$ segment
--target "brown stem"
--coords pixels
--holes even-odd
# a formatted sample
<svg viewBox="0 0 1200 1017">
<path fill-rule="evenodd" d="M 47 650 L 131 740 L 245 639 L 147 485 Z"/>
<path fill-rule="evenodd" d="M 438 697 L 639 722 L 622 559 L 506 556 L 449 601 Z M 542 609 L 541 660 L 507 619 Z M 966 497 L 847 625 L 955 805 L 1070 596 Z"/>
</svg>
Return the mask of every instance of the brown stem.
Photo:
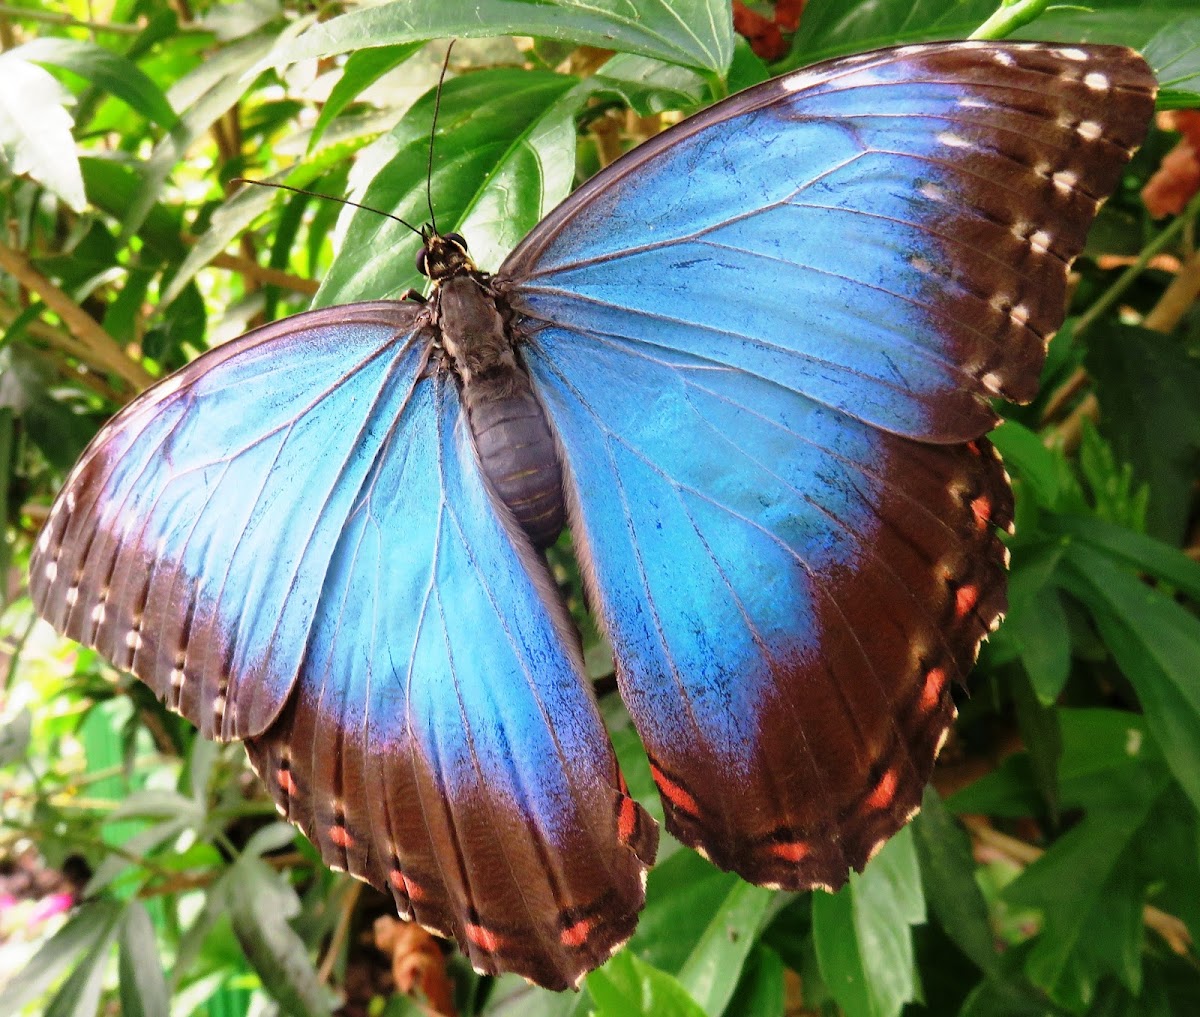
<svg viewBox="0 0 1200 1017">
<path fill-rule="evenodd" d="M 19 284 L 37 295 L 47 306 L 63 320 L 71 334 L 71 342 L 62 336 L 57 344 L 65 351 L 90 365 L 118 376 L 138 391 L 152 383 L 153 378 L 142 366 L 128 357 L 117 342 L 102 327 L 62 290 L 37 270 L 24 253 L 0 243 L 0 267 L 13 276 Z"/>
<path fill-rule="evenodd" d="M 360 897 L 364 883 L 354 879 L 340 905 L 338 917 L 327 948 L 318 969 L 319 982 L 326 983 L 331 975 L 338 956 L 348 936 L 353 913 Z"/>
<path fill-rule="evenodd" d="M 1184 316 L 1200 297 L 1200 251 L 1186 260 L 1155 306 L 1145 317 L 1142 324 L 1145 328 L 1164 333 L 1172 332 Z"/>
<path fill-rule="evenodd" d="M 237 255 L 222 253 L 215 256 L 209 264 L 239 273 L 243 276 L 254 279 L 264 285 L 272 285 L 299 293 L 309 295 L 315 294 L 319 288 L 319 282 L 276 269 L 262 266 L 256 261 Z"/>
<path fill-rule="evenodd" d="M 177 874 L 156 884 L 142 887 L 138 894 L 139 898 L 148 899 L 203 888 L 212 884 L 224 873 L 224 869 L 211 869 L 204 872 L 193 874 L 187 873 Z M 298 852 L 290 852 L 286 854 L 266 856 L 261 859 L 271 867 L 280 870 L 308 864 L 308 860 Z"/>
<path fill-rule="evenodd" d="M 1075 407 L 1058 429 L 1049 431 L 1045 436 L 1044 443 L 1047 447 L 1061 447 L 1066 454 L 1072 452 L 1078 447 L 1082 436 L 1083 422 L 1087 420 L 1094 423 L 1099 419 L 1100 413 L 1099 401 L 1094 393 L 1088 393 Z"/>
<path fill-rule="evenodd" d="M 1064 412 L 1067 406 L 1089 384 L 1089 375 L 1084 368 L 1078 367 L 1072 373 L 1068 379 L 1063 383 L 1048 397 L 1046 406 L 1041 416 L 1041 421 L 1043 425 L 1050 423 L 1059 418 Z"/>
<path fill-rule="evenodd" d="M 601 167 L 606 167 L 622 155 L 622 148 L 620 136 L 620 124 L 617 118 L 606 113 L 593 121 L 589 127 L 589 133 L 597 146 L 598 158 Z"/>
</svg>

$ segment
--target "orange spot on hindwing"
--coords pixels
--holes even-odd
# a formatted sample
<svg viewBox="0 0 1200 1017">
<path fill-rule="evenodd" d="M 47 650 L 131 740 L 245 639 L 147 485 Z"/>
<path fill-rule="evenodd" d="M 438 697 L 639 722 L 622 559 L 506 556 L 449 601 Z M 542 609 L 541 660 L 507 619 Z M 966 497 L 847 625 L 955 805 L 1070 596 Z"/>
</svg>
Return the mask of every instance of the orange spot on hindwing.
<svg viewBox="0 0 1200 1017">
<path fill-rule="evenodd" d="M 978 587 L 971 584 L 964 584 L 955 592 L 955 614 L 957 619 L 962 619 L 973 610 L 978 602 L 979 592 Z"/>
<path fill-rule="evenodd" d="M 898 784 L 898 776 L 895 768 L 885 772 L 876 786 L 866 800 L 867 807 L 873 809 L 884 809 L 891 805 L 895 797 Z"/>
<path fill-rule="evenodd" d="M 587 941 L 595 924 L 594 919 L 582 918 L 562 930 L 560 934 L 560 939 L 563 945 L 573 949 L 583 946 Z"/>
<path fill-rule="evenodd" d="M 795 841 L 774 843 L 769 846 L 769 853 L 785 861 L 797 863 L 803 860 L 811 852 L 807 841 L 797 840 Z"/>
<path fill-rule="evenodd" d="M 637 815 L 635 802 L 627 795 L 622 795 L 618 815 L 618 838 L 621 844 L 629 844 L 635 832 Z"/>
<path fill-rule="evenodd" d="M 975 518 L 977 527 L 981 532 L 986 530 L 991 519 L 992 511 L 992 505 L 990 500 L 985 495 L 981 495 L 972 500 L 971 504 L 971 508 Z"/>
<path fill-rule="evenodd" d="M 464 929 L 467 938 L 473 943 L 488 953 L 494 953 L 502 948 L 503 938 L 482 925 L 470 923 L 466 923 Z"/>
<path fill-rule="evenodd" d="M 651 762 L 650 767 L 653 778 L 662 795 L 668 800 L 673 807 L 693 817 L 699 816 L 699 808 L 694 798 L 680 785 L 666 777 L 656 765 Z"/>
<path fill-rule="evenodd" d="M 353 847 L 355 841 L 344 825 L 336 824 L 330 827 L 329 834 L 330 839 L 336 846 L 345 850 Z"/>
<path fill-rule="evenodd" d="M 298 792 L 298 787 L 288 767 L 284 766 L 280 766 L 277 770 L 276 777 L 278 783 L 283 793 L 289 797 L 293 796 Z"/>
<path fill-rule="evenodd" d="M 922 712 L 930 712 L 939 705 L 947 680 L 945 670 L 939 667 L 934 667 L 927 673 L 922 691 L 919 705 Z"/>
</svg>

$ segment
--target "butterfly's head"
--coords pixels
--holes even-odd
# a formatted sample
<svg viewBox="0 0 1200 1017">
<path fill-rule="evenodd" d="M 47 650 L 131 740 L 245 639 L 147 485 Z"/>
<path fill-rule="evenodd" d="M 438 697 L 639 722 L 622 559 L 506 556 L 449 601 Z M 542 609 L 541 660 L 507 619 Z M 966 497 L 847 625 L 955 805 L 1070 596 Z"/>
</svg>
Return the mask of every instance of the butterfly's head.
<svg viewBox="0 0 1200 1017">
<path fill-rule="evenodd" d="M 422 231 L 423 245 L 416 255 L 416 265 L 418 272 L 436 282 L 438 282 L 465 271 L 473 271 L 475 267 L 467 252 L 467 245 L 465 239 L 457 233 L 439 234 L 429 228 Z"/>
</svg>

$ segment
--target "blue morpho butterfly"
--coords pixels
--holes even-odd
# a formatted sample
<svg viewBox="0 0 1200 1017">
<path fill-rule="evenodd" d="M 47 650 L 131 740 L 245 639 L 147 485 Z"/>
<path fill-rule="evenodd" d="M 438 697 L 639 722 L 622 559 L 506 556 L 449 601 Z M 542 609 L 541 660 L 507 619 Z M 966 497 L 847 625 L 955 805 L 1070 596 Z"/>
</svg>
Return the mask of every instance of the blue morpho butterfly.
<svg viewBox="0 0 1200 1017">
<path fill-rule="evenodd" d="M 210 737 L 242 740 L 280 807 L 335 865 L 390 891 L 401 914 L 455 939 L 481 971 L 515 971 L 547 987 L 571 986 L 632 935 L 657 845 L 656 824 L 628 794 L 583 669 L 578 639 L 540 551 L 569 523 L 590 596 L 611 639 L 620 691 L 648 751 L 670 831 L 720 865 L 768 887 L 838 886 L 913 814 L 955 711 L 951 697 L 1004 608 L 1005 551 L 994 530 L 1012 524 L 1007 475 L 983 435 L 997 421 L 988 398 L 1031 399 L 1048 338 L 1063 320 L 1068 267 L 1151 118 L 1156 84 L 1140 56 L 1116 47 L 962 43 L 912 46 L 837 59 L 756 86 L 681 123 L 606 168 L 549 215 L 491 276 L 475 269 L 463 238 L 428 230 L 419 263 L 433 285 L 428 302 L 363 302 L 298 314 L 216 348 L 137 398 L 99 433 L 68 479 L 36 547 L 31 586 L 37 609 L 58 628 L 136 674 Z"/>
</svg>

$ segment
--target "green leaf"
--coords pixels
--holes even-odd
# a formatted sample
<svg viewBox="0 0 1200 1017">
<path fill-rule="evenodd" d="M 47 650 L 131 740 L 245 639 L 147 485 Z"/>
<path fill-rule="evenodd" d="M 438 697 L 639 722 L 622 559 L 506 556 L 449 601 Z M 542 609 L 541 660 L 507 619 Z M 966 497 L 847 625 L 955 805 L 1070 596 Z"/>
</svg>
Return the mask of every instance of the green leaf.
<svg viewBox="0 0 1200 1017">
<path fill-rule="evenodd" d="M 100 945 L 106 948 L 123 910 L 121 903 L 110 899 L 101 898 L 84 904 L 37 952 L 27 965 L 0 988 L 0 1017 L 19 1014 L 30 1003 L 44 994 L 59 977 L 67 966 L 82 953 L 94 954 Z"/>
<path fill-rule="evenodd" d="M 1005 669 L 1021 736 L 1028 749 L 1028 756 L 1035 780 L 1046 804 L 1051 820 L 1057 823 L 1059 811 L 1058 782 L 1058 765 L 1062 747 L 1057 711 L 1040 702 L 1027 673 L 1022 668 Z"/>
<path fill-rule="evenodd" d="M 1047 529 L 1056 534 L 1079 539 L 1091 547 L 1138 571 L 1145 572 L 1175 587 L 1196 601 L 1200 603 L 1200 564 L 1178 550 L 1156 539 L 1093 517 L 1058 515 L 1045 520 Z"/>
<path fill-rule="evenodd" d="M 774 950 L 760 944 L 751 952 L 743 969 L 741 978 L 725 1012 L 730 1017 L 781 1017 L 785 1013 L 786 993 L 783 961 Z"/>
<path fill-rule="evenodd" d="M 74 122 L 64 105 L 70 100 L 70 93 L 47 71 L 11 50 L 0 55 L 0 79 L 4 83 L 0 90 L 0 158 L 14 175 L 26 175 L 54 193 L 76 212 L 85 211 L 86 199 L 72 129 Z"/>
<path fill-rule="evenodd" d="M 1066 1017 L 1066 1012 L 1052 1003 L 1024 977 L 1022 965 L 1028 950 L 1028 944 L 1022 944 L 1004 954 L 1001 960 L 1001 970 L 997 977 L 983 979 L 964 1001 L 957 1017 Z"/>
<path fill-rule="evenodd" d="M 1009 588 L 1009 607 L 1003 630 L 1005 638 L 1015 640 L 1024 667 L 1040 702 L 1048 706 L 1056 701 L 1067 681 L 1071 662 L 1071 640 L 1066 612 L 1055 584 L 1056 575 L 1064 550 L 1060 544 L 1048 546 L 1018 546 L 1013 550 Z"/>
<path fill-rule="evenodd" d="M 138 231 L 159 198 L 164 184 L 173 169 L 186 155 L 189 148 L 223 115 L 244 96 L 247 89 L 245 76 L 272 44 L 273 35 L 263 33 L 227 46 L 208 56 L 202 64 L 170 89 L 168 98 L 173 108 L 184 110 L 179 122 L 162 141 L 157 144 L 147 160 L 141 164 L 141 185 L 122 216 L 122 237 L 127 239 Z"/>
<path fill-rule="evenodd" d="M 258 858 L 243 855 L 232 869 L 226 892 L 232 926 L 247 959 L 270 994 L 287 1013 L 302 1017 L 326 1017 L 331 1011 L 330 1000 L 311 963 L 307 949 L 288 921 L 300 911 L 295 892 Z"/>
<path fill-rule="evenodd" d="M 112 838 L 119 841 L 122 851 L 109 853 L 96 867 L 87 883 L 86 893 L 94 894 L 107 887 L 131 869 L 138 876 L 138 864 L 134 859 L 146 856 L 161 846 L 176 839 L 193 825 L 188 819 L 176 816 L 140 830 L 132 835 Z"/>
<path fill-rule="evenodd" d="M 685 109 L 699 105 L 708 97 L 709 90 L 705 79 L 693 70 L 651 58 L 628 53 L 618 53 L 608 60 L 593 76 L 591 81 L 597 93 L 614 92 L 640 116 L 647 116 L 666 110 Z"/>
<path fill-rule="evenodd" d="M 472 258 L 485 270 L 494 270 L 508 251 L 556 204 L 568 194 L 574 177 L 576 143 L 573 113 L 579 102 L 575 78 L 551 73 L 497 69 L 464 76 L 447 82 L 442 95 L 434 157 L 432 202 L 440 230 L 458 232 L 470 238 Z M 353 215 L 341 252 L 329 270 L 314 303 L 323 306 L 402 293 L 427 281 L 416 272 L 415 257 L 421 239 L 392 220 L 361 210 Z M 422 98 L 386 140 L 390 155 L 359 199 L 365 205 L 393 213 L 416 225 L 429 217 L 426 184 L 430 124 L 435 98 L 432 92 Z"/>
<path fill-rule="evenodd" d="M 586 981 L 588 990 L 596 1004 L 595 1017 L 704 1017 L 705 1011 L 691 999 L 687 992 L 672 976 L 645 963 L 627 949 L 618 953 L 603 966 L 588 975 Z"/>
<path fill-rule="evenodd" d="M 1193 354 L 1177 336 L 1114 323 L 1095 326 L 1088 338 L 1087 369 L 1096 382 L 1097 395 L 1104 410 L 1099 426 L 1118 460 L 1132 464 L 1136 476 L 1150 485 L 1153 494 L 1146 517 L 1149 533 L 1173 545 L 1181 542 L 1192 506 L 1195 477 L 1200 473 L 1200 417 L 1196 413 L 1196 393 L 1200 391 L 1200 357 Z"/>
<path fill-rule="evenodd" d="M 921 811 L 912 826 L 914 842 L 920 864 L 925 898 L 936 920 L 964 954 L 986 974 L 998 974 L 999 961 L 989 920 L 986 902 L 974 877 L 975 866 L 969 837 L 955 821 L 932 786 L 926 786 Z"/>
<path fill-rule="evenodd" d="M 835 894 L 816 891 L 813 898 L 813 932 L 821 976 L 847 1017 L 893 1017 L 918 996 L 911 926 L 923 924 L 926 918 L 919 866 L 911 830 L 908 826 L 894 836 L 861 875 L 852 874 L 848 885 Z"/>
<path fill-rule="evenodd" d="M 119 220 L 137 197 L 142 186 L 142 179 L 135 168 L 110 159 L 87 157 L 80 160 L 88 199 L 96 208 Z M 138 231 L 139 239 L 146 245 L 147 251 L 167 262 L 177 262 L 187 254 L 187 248 L 182 239 L 183 226 L 179 213 L 161 204 L 153 204 L 147 213 Z"/>
<path fill-rule="evenodd" d="M 1200 683 L 1196 679 L 1196 663 L 1200 658 L 1200 621 L 1173 599 L 1112 564 L 1108 558 L 1078 542 L 1069 548 L 1067 574 L 1072 592 L 1086 604 L 1116 662 L 1135 687 L 1151 731 L 1176 777 L 1200 809 Z"/>
<path fill-rule="evenodd" d="M 1145 532 L 1150 491 L 1148 484 L 1138 482 L 1134 477 L 1132 465 L 1127 462 L 1119 462 L 1111 447 L 1090 421 L 1083 419 L 1078 463 L 1097 517 L 1140 532 Z"/>
<path fill-rule="evenodd" d="M 436 4 L 415 4 L 404 0 L 360 9 L 326 21 L 313 23 L 297 36 L 281 38 L 274 51 L 263 62 L 265 67 L 373 47 L 448 38 L 475 38 L 505 35 L 531 35 L 644 55 L 718 75 L 724 74 L 732 56 L 733 36 L 728 4 L 719 0 L 648 0 L 634 5 L 625 0 L 490 0 L 482 5 L 478 0 L 443 0 Z"/>
<path fill-rule="evenodd" d="M 1059 772 L 1062 797 L 1065 805 L 1085 808 L 1120 809 L 1156 794 L 1166 768 L 1161 752 L 1148 732 L 1145 717 L 1123 710 L 1093 708 L 1089 709 L 1062 708 L 1058 711 L 1063 747 Z"/>
<path fill-rule="evenodd" d="M 203 818 L 202 813 L 194 800 L 170 789 L 147 788 L 126 796 L 121 803 L 109 815 L 107 821 L 112 822 L 131 817 L 146 818 L 180 819 L 187 823 L 196 824 Z"/>
<path fill-rule="evenodd" d="M 169 996 L 153 926 L 145 906 L 137 899 L 129 903 L 120 926 L 118 958 L 119 964 L 119 993 L 122 1017 L 168 1017 L 170 1010 Z"/>
<path fill-rule="evenodd" d="M 132 61 L 120 54 L 97 44 L 74 39 L 43 37 L 24 44 L 16 50 L 27 61 L 54 66 L 75 73 L 128 104 L 131 108 L 163 128 L 170 129 L 178 123 L 178 117 L 165 96 L 155 83 Z"/>
<path fill-rule="evenodd" d="M 243 850 L 243 855 L 259 857 L 264 854 L 290 847 L 295 844 L 297 836 L 297 829 L 289 823 L 279 820 L 257 829 L 247 842 Z"/>
<path fill-rule="evenodd" d="M 1195 106 L 1200 99 L 1200 18 L 1193 14 L 1176 18 L 1159 29 L 1143 48 L 1143 54 L 1154 69 L 1160 83 L 1159 107 L 1164 108 Z"/>
<path fill-rule="evenodd" d="M 952 4 L 941 0 L 909 0 L 903 3 L 874 0 L 849 0 L 849 2 L 808 4 L 794 39 L 792 52 L 785 62 L 787 68 L 804 65 L 834 56 L 902 43 L 967 36 L 991 15 L 997 5 L 995 0 L 960 0 Z"/>
<path fill-rule="evenodd" d="M 988 435 L 1001 455 L 1009 469 L 1028 489 L 1039 506 L 1049 509 L 1060 509 L 1074 496 L 1073 483 L 1059 453 L 1046 448 L 1039 436 L 1016 422 L 1007 421 Z"/>
<path fill-rule="evenodd" d="M 405 44 L 365 49 L 352 53 L 344 65 L 341 76 L 331 91 L 312 130 L 307 147 L 310 154 L 315 150 L 318 142 L 331 122 L 363 91 L 390 71 L 404 62 L 421 48 L 421 42 L 411 42 Z"/>
<path fill-rule="evenodd" d="M 628 948 L 653 966 L 669 972 L 681 971 L 708 928 L 715 922 L 721 909 L 740 880 L 736 875 L 718 870 L 693 851 L 680 849 L 656 865 L 650 872 L 647 887 L 647 903 Z"/>
<path fill-rule="evenodd" d="M 725 1009 L 735 989 L 743 967 L 767 921 L 775 895 L 772 891 L 738 880 L 733 886 L 679 972 L 678 980 L 709 1017 L 718 1017 Z"/>
<path fill-rule="evenodd" d="M 1161 753 L 1147 731 L 1143 716 L 1119 710 L 1061 708 L 1057 711 L 1063 746 L 1059 767 L 1059 794 L 1064 807 L 1122 808 L 1156 790 L 1161 772 L 1167 772 Z M 999 767 L 952 796 L 946 804 L 952 812 L 981 813 L 1009 817 L 1039 815 L 1041 802 L 1027 752 L 1009 756 Z"/>
<path fill-rule="evenodd" d="M 29 748 L 31 732 L 31 714 L 28 708 L 22 708 L 0 725 L 0 768 L 23 760 Z"/>
<path fill-rule="evenodd" d="M 1113 974 L 1135 993 L 1140 988 L 1145 882 L 1136 868 L 1136 838 L 1154 835 L 1147 822 L 1157 798 L 1168 788 L 1168 779 L 1161 773 L 1156 793 L 1120 809 L 1096 810 L 1075 826 L 1005 889 L 1004 898 L 1013 906 L 1040 909 L 1044 925 L 1026 959 L 1025 969 L 1031 979 L 1063 1006 L 1078 1011 L 1090 1005 L 1101 977 Z"/>
<path fill-rule="evenodd" d="M 43 1013 L 43 1017 L 95 1017 L 99 1007 L 109 960 L 109 953 L 120 924 L 119 914 L 111 921 L 85 954 L 51 999 Z"/>
</svg>

